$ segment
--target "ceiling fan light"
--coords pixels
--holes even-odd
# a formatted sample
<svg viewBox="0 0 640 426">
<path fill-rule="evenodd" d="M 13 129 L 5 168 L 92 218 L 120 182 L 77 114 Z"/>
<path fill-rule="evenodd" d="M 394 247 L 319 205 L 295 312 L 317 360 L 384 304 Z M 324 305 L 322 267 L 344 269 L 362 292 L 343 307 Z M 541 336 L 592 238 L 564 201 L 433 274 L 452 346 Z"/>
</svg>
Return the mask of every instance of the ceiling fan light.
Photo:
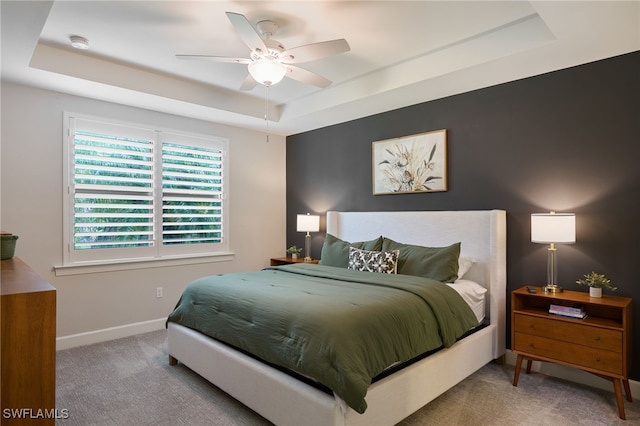
<svg viewBox="0 0 640 426">
<path fill-rule="evenodd" d="M 248 70 L 252 77 L 259 83 L 268 86 L 279 83 L 285 75 L 287 71 L 286 67 L 282 64 L 273 59 L 263 58 L 252 62 L 248 66 Z"/>
</svg>

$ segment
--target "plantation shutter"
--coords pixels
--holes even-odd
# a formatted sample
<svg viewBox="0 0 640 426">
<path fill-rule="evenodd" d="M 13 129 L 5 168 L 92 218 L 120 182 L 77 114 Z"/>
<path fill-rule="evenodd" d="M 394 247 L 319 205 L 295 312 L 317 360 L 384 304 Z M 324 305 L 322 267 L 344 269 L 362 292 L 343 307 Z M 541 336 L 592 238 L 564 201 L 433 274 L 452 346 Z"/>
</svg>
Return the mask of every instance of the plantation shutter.
<svg viewBox="0 0 640 426">
<path fill-rule="evenodd" d="M 163 141 L 162 146 L 162 245 L 180 245 L 221 243 L 223 239 L 223 154 L 222 150 L 206 146 Z M 163 139 L 171 137 L 163 135 Z"/>
<path fill-rule="evenodd" d="M 154 260 L 164 258 L 198 257 L 228 254 L 228 242 L 224 237 L 224 206 L 225 186 L 224 171 L 227 140 L 213 137 L 160 131 L 124 123 L 116 124 L 66 114 L 68 142 L 64 150 L 68 160 L 65 166 L 65 180 L 68 190 L 65 195 L 64 214 L 65 246 L 64 263 L 71 266 L 83 263 L 113 263 Z"/>
<path fill-rule="evenodd" d="M 154 214 L 153 195 L 154 163 L 153 132 L 80 120 L 76 120 L 73 138 L 73 215 L 74 219 L 73 246 L 75 250 L 98 249 L 114 249 L 138 247 L 152 247 L 154 243 Z"/>
</svg>

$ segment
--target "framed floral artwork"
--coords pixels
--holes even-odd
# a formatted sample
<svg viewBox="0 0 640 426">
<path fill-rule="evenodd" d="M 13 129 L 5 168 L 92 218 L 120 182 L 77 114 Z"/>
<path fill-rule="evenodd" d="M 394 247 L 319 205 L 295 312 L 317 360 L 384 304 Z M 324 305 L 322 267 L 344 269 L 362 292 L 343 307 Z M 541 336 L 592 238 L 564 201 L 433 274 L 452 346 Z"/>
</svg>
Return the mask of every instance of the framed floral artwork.
<svg viewBox="0 0 640 426">
<path fill-rule="evenodd" d="M 373 142 L 372 147 L 373 195 L 431 192 L 438 192 L 447 191 L 447 157 L 446 152 L 447 146 L 446 129 L 434 131 L 391 139 Z"/>
</svg>

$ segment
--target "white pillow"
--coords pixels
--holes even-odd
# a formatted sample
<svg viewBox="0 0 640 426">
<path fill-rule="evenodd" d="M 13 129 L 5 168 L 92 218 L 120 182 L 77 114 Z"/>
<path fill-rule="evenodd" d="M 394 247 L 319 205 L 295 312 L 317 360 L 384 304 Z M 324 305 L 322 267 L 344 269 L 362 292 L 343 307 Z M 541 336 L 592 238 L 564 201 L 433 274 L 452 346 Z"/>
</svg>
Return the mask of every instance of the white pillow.
<svg viewBox="0 0 640 426">
<path fill-rule="evenodd" d="M 473 258 L 466 256 L 464 256 L 460 255 L 458 261 L 459 266 L 458 273 L 458 280 L 462 279 L 464 276 L 471 268 L 476 262 L 477 261 Z"/>
<path fill-rule="evenodd" d="M 447 283 L 447 285 L 456 290 L 470 307 L 474 313 L 480 324 L 485 319 L 485 302 L 487 289 L 483 287 L 479 284 L 473 281 L 467 280 L 458 280 L 453 283 Z"/>
</svg>

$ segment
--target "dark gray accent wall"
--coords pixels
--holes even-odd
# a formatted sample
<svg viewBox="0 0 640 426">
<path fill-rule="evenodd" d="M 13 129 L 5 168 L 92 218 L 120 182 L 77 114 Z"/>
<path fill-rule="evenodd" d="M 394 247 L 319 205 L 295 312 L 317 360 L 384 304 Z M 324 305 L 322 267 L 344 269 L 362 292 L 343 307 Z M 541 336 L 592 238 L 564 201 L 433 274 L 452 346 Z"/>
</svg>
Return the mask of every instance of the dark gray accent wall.
<svg viewBox="0 0 640 426">
<path fill-rule="evenodd" d="M 303 246 L 305 237 L 295 229 L 295 214 L 309 212 L 323 215 L 327 211 L 504 209 L 507 213 L 507 271 L 509 292 L 524 285 L 543 285 L 546 280 L 546 246 L 530 242 L 530 213 L 551 211 L 576 212 L 577 242 L 572 245 L 558 245 L 559 284 L 568 289 L 587 291 L 574 282 L 592 270 L 606 274 L 620 289 L 614 294 L 635 299 L 634 325 L 636 337 L 640 335 L 640 162 L 640 51 L 626 55 L 416 105 L 288 137 L 287 142 L 287 244 Z M 372 196 L 372 142 L 440 129 L 448 129 L 448 192 Z M 635 338 L 632 379 L 640 380 L 640 338 Z M 319 258 L 324 235 L 322 229 L 312 239 L 312 257 Z"/>
</svg>

